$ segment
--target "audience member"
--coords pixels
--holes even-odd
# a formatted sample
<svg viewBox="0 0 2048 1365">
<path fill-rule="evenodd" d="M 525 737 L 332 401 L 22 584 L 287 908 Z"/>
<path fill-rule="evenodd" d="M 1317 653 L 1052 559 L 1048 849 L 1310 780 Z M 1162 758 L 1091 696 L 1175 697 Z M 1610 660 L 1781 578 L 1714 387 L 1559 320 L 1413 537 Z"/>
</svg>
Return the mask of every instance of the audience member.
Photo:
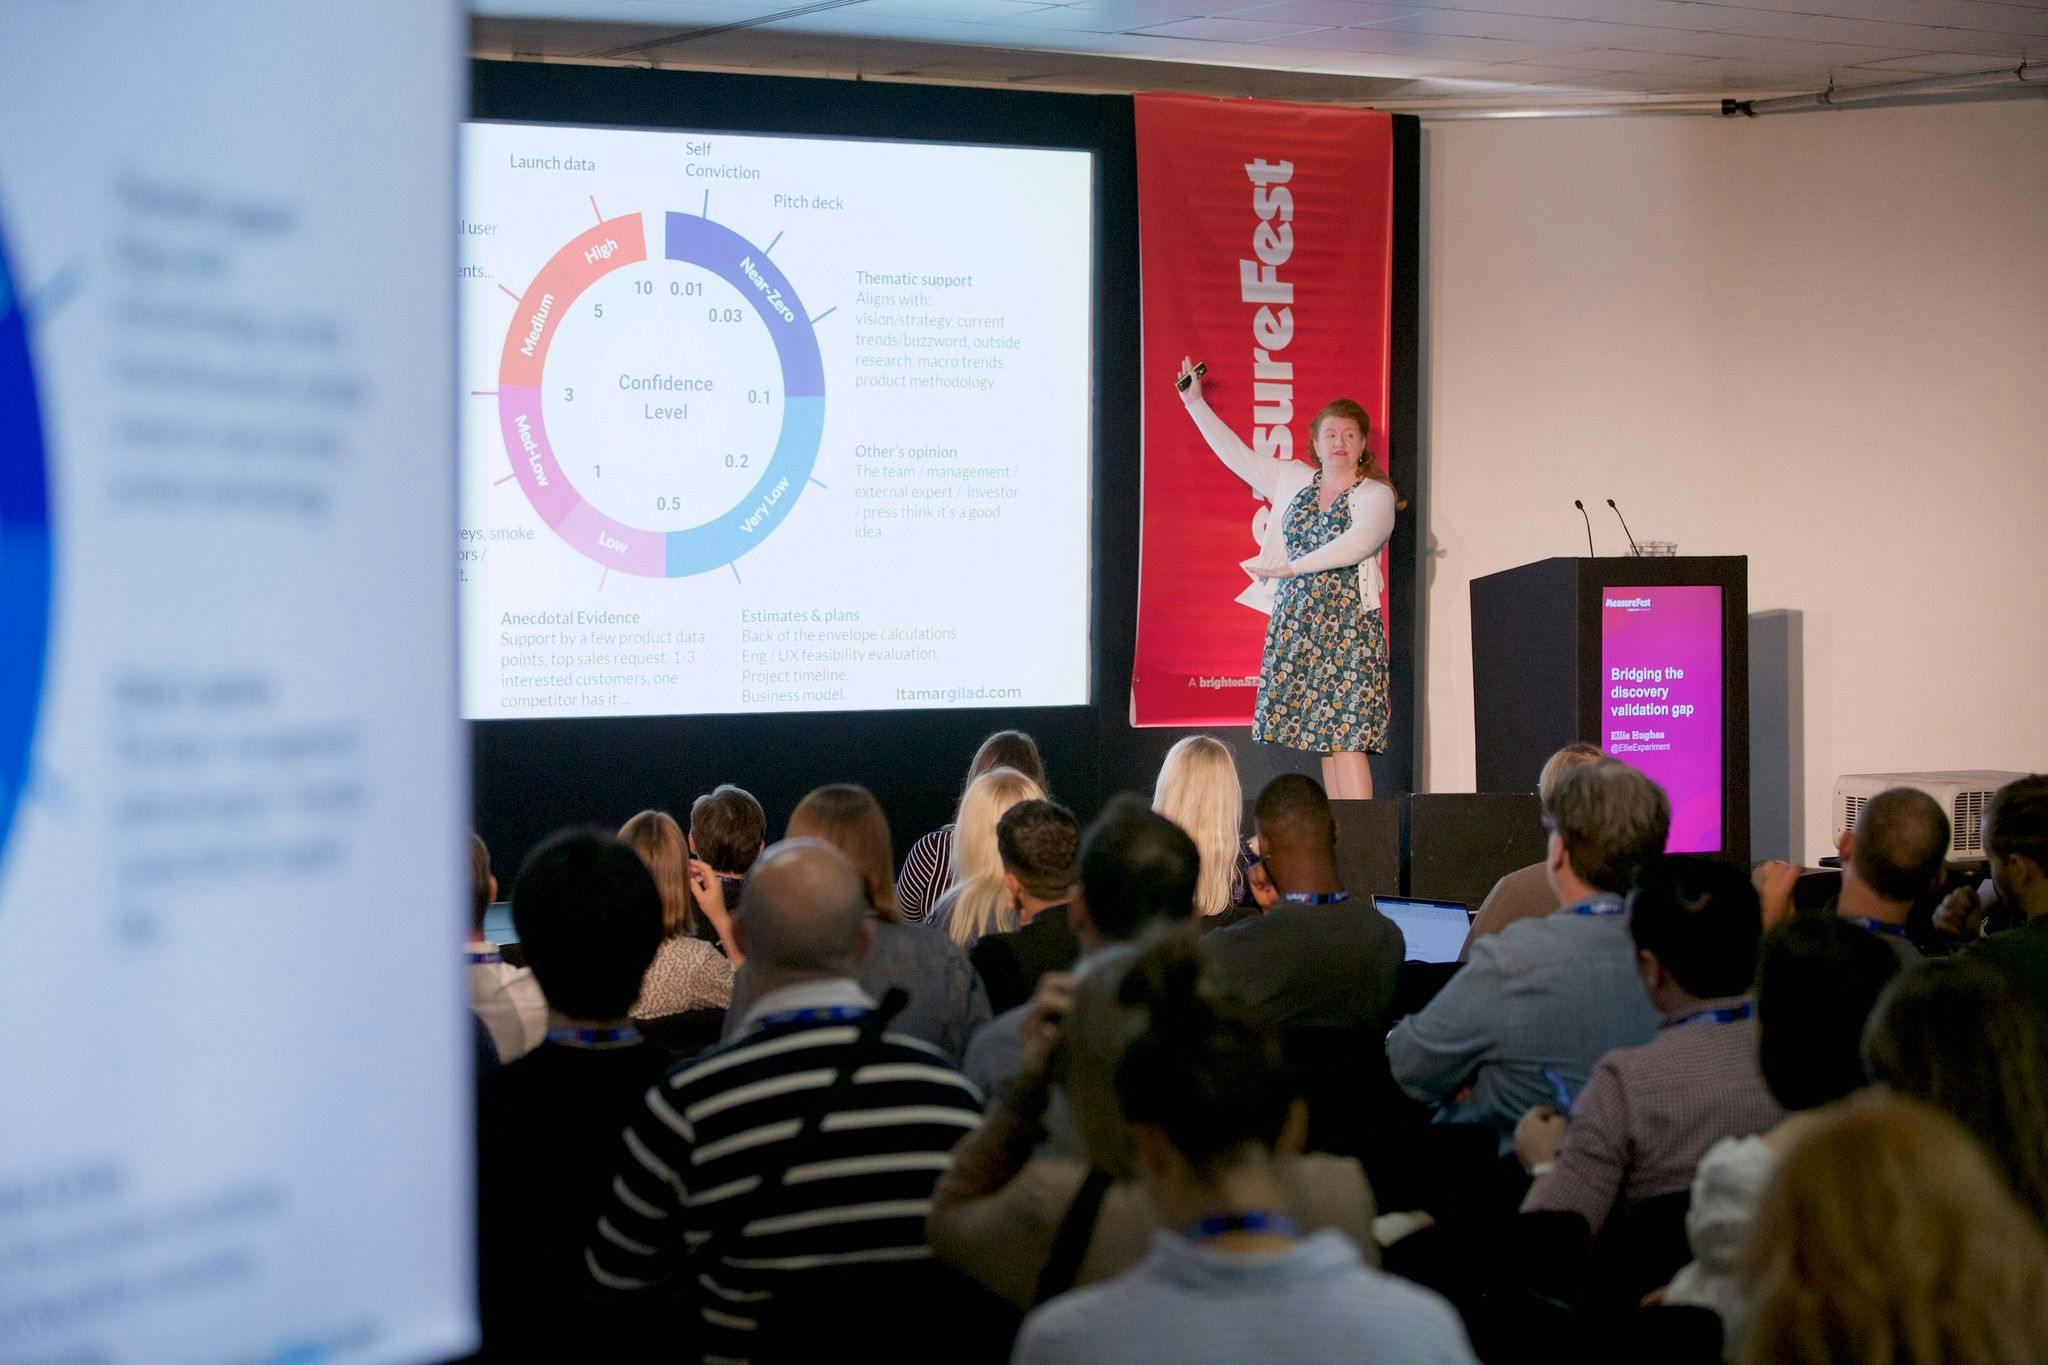
<svg viewBox="0 0 2048 1365">
<path fill-rule="evenodd" d="M 631 849 L 605 835 L 585 832 L 557 836 L 529 856 L 515 886 L 512 909 L 521 944 L 552 1005 L 546 1039 L 529 1054 L 486 1077 L 479 1093 L 479 1276 L 487 1354 L 493 1359 L 560 1360 L 580 1355 L 576 1314 L 583 1274 L 582 1249 L 590 1216 L 605 1193 L 620 1132 L 639 1096 L 661 1076 L 667 1056 L 642 1041 L 627 1016 L 664 935 L 664 906 L 653 878 Z"/>
<path fill-rule="evenodd" d="M 1309 1112 L 1276 1040 L 1384 1026 L 1404 953 L 1400 929 L 1340 885 L 1332 805 L 1314 780 L 1290 773 L 1260 792 L 1249 846 L 1231 752 L 1205 734 L 1181 739 L 1162 764 L 1153 802 L 1115 797 L 1082 837 L 1073 814 L 1045 799 L 1041 757 L 1028 735 L 1004 730 L 980 746 L 953 823 L 920 839 L 895 878 L 888 819 L 864 787 L 835 783 L 806 795 L 772 849 L 759 802 L 727 784 L 693 802 L 688 838 L 666 813 L 643 810 L 618 832 L 558 834 L 526 859 L 511 904 L 525 967 L 485 939 L 497 882 L 475 834 L 468 984 L 479 1046 L 503 1061 L 477 1083 L 479 1291 L 489 1359 L 627 1358 L 665 1352 L 712 1360 L 979 1358 L 977 1334 L 1009 1329 L 969 1285 L 932 1281 L 934 1255 L 1028 1315 L 1015 1360 L 1471 1359 L 1455 1311 L 1430 1291 L 1380 1273 L 1373 1189 L 1354 1158 L 1304 1153 Z M 1692 1256 L 1657 1301 L 1718 1312 L 1732 1359 L 2048 1361 L 2048 775 L 2011 782 L 1986 807 L 1987 893 L 1941 907 L 1964 953 L 1924 963 L 1906 929 L 1940 891 L 1951 828 L 1939 804 L 1911 787 L 1872 797 L 1840 840 L 1843 886 L 1832 915 L 1791 914 L 1792 867 L 1766 863 L 1756 885 L 1714 860 L 1662 856 L 1670 803 L 1649 778 L 1583 744 L 1553 754 L 1540 779 L 1547 857 L 1497 882 L 1466 940 L 1467 964 L 1385 1039 L 1392 1079 L 1444 1121 L 1481 1125 L 1381 1151 L 1374 1179 L 1395 1191 L 1409 1165 L 1489 1193 L 1432 1204 L 1447 1238 L 1401 1264 L 1456 1299 L 1456 1265 L 1479 1278 L 1470 1321 L 1488 1357 L 1537 1320 L 1489 1292 L 1564 1293 L 1575 1280 L 1472 1267 L 1517 1167 L 1458 1155 L 1462 1137 L 1523 1158 L 1526 1213 L 1577 1213 L 1629 1264 L 1605 1268 L 1564 1351 L 1712 1347 L 1708 1315 L 1610 1314 L 1680 1261 L 1642 1236 L 1675 1237 L 1680 1197 Z M 729 1001 L 725 1042 L 687 1063 L 666 1065 L 683 1015 L 711 1030 Z M 1563 1226 L 1522 1217 L 1496 1259 L 1511 1263 Z M 940 1317 L 868 1308 L 886 1295 L 926 1304 Z M 1977 934 L 1984 899 L 2005 919 Z"/>
<path fill-rule="evenodd" d="M 1198 734 L 1182 738 L 1170 748 L 1157 777 L 1152 808 L 1179 826 L 1195 842 L 1202 863 L 1195 900 L 1198 927 L 1207 930 L 1257 911 L 1251 904 L 1248 875 L 1253 858 L 1243 835 L 1243 792 L 1229 748 L 1211 736 Z"/>
<path fill-rule="evenodd" d="M 923 1230 L 933 1183 L 959 1136 L 978 1122 L 979 1097 L 930 1045 L 878 1028 L 887 1018 L 853 978 L 875 928 L 867 889 L 846 855 L 822 841 L 796 838 L 767 849 L 750 873 L 734 925 L 759 992 L 737 1039 L 673 1071 L 646 1094 L 630 1122 L 585 1259 L 591 1278 L 609 1289 L 646 1289 L 688 1270 L 700 1304 L 694 1339 L 703 1359 L 785 1359 L 795 1335 L 849 1330 L 861 1325 L 817 1320 L 803 1304 L 841 1288 L 864 1267 L 887 1265 L 894 1276 L 930 1254 Z"/>
<path fill-rule="evenodd" d="M 855 978 L 862 989 L 878 1000 L 892 988 L 902 988 L 909 1001 L 890 1026 L 897 1033 L 935 1045 L 957 1066 L 974 1031 L 991 1018 L 988 998 L 965 954 L 945 936 L 902 922 L 895 908 L 891 878 L 893 851 L 889 828 L 880 807 L 865 787 L 835 783 L 810 792 L 791 815 L 786 837 L 819 839 L 841 850 L 860 874 L 869 905 L 877 921 L 871 944 L 859 965 Z M 757 995 L 753 972 L 742 966 L 727 1019 L 726 1037 L 734 1036 Z"/>
<path fill-rule="evenodd" d="M 1789 1150 L 1763 1198 L 1742 1270 L 1744 1288 L 1757 1309 L 1738 1356 L 1750 1365 L 1835 1365 L 1839 1362 L 1969 1362 L 1973 1365 L 2039 1365 L 2048 1352 L 2048 1244 L 1964 1132 L 1949 1118 L 1907 1099 L 1872 1092 L 1855 1098 L 1829 1113 Z"/>
<path fill-rule="evenodd" d="M 1116 1154 L 1128 1148 L 1114 1100 L 1114 1070 L 1128 1040 L 1116 994 L 1123 971 L 1143 940 L 1154 934 L 1186 929 L 1192 910 L 1200 857 L 1187 835 L 1132 794 L 1113 798 L 1087 832 L 1081 852 L 1079 893 L 1069 909 L 1081 955 L 1074 966 L 1075 1001 L 1065 1029 L 1059 1062 L 1063 1069 L 1047 1109 L 1048 1154 L 1071 1157 L 1083 1154 L 1083 1122 L 1095 1128 L 1088 1151 L 1097 1164 L 1117 1166 Z M 1022 1028 L 1026 1006 L 1003 1013 L 974 1036 L 963 1069 L 985 1095 L 994 1095 L 1015 1077 L 1021 1064 Z"/>
<path fill-rule="evenodd" d="M 997 767 L 976 778 L 964 793 L 956 816 L 951 843 L 952 885 L 926 915 L 929 924 L 966 950 L 986 934 L 1009 931 L 1018 927 L 1007 893 L 995 830 L 1002 815 L 1021 801 L 1043 799 L 1044 793 L 1035 781 L 1011 768 Z"/>
<path fill-rule="evenodd" d="M 1202 944 L 1220 979 L 1271 1028 L 1366 1026 L 1384 1028 L 1405 951 L 1402 932 L 1365 898 L 1353 899 L 1340 883 L 1336 863 L 1336 826 L 1326 793 L 1312 777 L 1285 773 L 1269 782 L 1257 798 L 1254 815 L 1264 869 L 1279 901 L 1261 916 L 1205 936 Z"/>
<path fill-rule="evenodd" d="M 1739 1284 L 1739 1262 L 1764 1188 L 1786 1150 L 1814 1129 L 1825 1106 L 1858 1090 L 1867 1082 L 1860 1055 L 1861 1038 L 1879 995 L 1902 966 L 1887 940 L 1833 916 L 1796 916 L 1764 937 L 1755 990 L 1759 1065 L 1770 1095 L 1790 1116 L 1762 1135 L 1725 1138 L 1707 1148 L 1694 1178 L 1685 1227 L 1694 1259 L 1673 1278 L 1663 1301 L 1670 1306 L 1709 1308 L 1721 1315 L 1726 1341 L 1737 1341 L 1749 1317 Z"/>
<path fill-rule="evenodd" d="M 997 823 L 997 841 L 1006 889 L 1021 925 L 1017 930 L 982 937 L 969 956 L 988 994 L 990 1009 L 1000 1013 L 1027 1003 L 1044 973 L 1071 969 L 1080 952 L 1068 911 L 1075 892 L 1080 831 L 1074 816 L 1062 806 L 1035 799 L 1014 805 Z"/>
<path fill-rule="evenodd" d="M 1967 956 L 1931 961 L 1897 979 L 1881 1000 L 1864 1041 L 1864 1060 L 1872 1080 L 1930 1104 L 1958 1121 L 1982 1142 L 2023 1206 L 2048 1229 L 2048 1046 L 2042 1018 L 2008 976 Z"/>
<path fill-rule="evenodd" d="M 1560 907 L 1559 895 L 1550 878 L 1546 862 L 1537 862 L 1502 876 L 1482 902 L 1460 954 L 1460 962 L 1468 959 L 1472 943 L 1481 937 L 1499 933 L 1511 923 L 1546 916 Z M 1545 763 L 1539 775 L 1537 790 L 1539 801 L 1547 801 L 1559 774 L 1570 767 L 1595 763 L 1606 757 L 1598 745 L 1578 741 L 1555 752 Z"/>
<path fill-rule="evenodd" d="M 1565 1211 L 1582 1214 L 1596 1236 L 1611 1216 L 1653 1198 L 1687 1191 L 1707 1147 L 1724 1138 L 1747 1136 L 1769 1129 L 1785 1117 L 1760 1073 L 1751 987 L 1756 969 L 1761 923 L 1757 894 L 1742 871 L 1706 858 L 1666 857 L 1646 863 L 1628 900 L 1628 922 L 1642 991 L 1663 1019 L 1657 1036 L 1643 1046 L 1614 1049 L 1601 1058 L 1567 1118 L 1555 1108 L 1541 1105 L 1527 1113 L 1516 1129 L 1516 1150 L 1536 1178 L 1523 1203 L 1524 1212 Z"/>
<path fill-rule="evenodd" d="M 689 842 L 692 857 L 706 864 L 720 882 L 723 906 L 737 906 L 746 874 L 764 847 L 767 824 L 763 807 L 748 791 L 731 784 L 721 784 L 709 793 L 696 798 L 691 807 Z M 691 926 L 693 936 L 726 946 L 716 926 L 700 913 Z"/>
<path fill-rule="evenodd" d="M 1425 1289 L 1380 1273 L 1365 1261 L 1357 1245 L 1333 1229 L 1305 1232 L 1291 1215 L 1292 1195 L 1283 1173 L 1306 1131 L 1306 1111 L 1291 1091 L 1275 1042 L 1246 1015 L 1198 990 L 1199 955 L 1184 941 L 1167 941 L 1145 953 L 1126 977 L 1120 995 L 1150 1017 L 1117 1066 L 1117 1091 L 1139 1155 L 1143 1189 L 1159 1223 L 1144 1259 L 1114 1281 L 1072 1291 L 1039 1308 L 1026 1319 L 1013 1358 L 1022 1365 L 1111 1360 L 1166 1365 L 1255 1360 L 1305 1361 L 1468 1362 L 1475 1359 L 1451 1306 Z"/>
<path fill-rule="evenodd" d="M 1912 787 L 1888 788 L 1866 802 L 1854 825 L 1839 834 L 1836 844 L 1841 870 L 1841 886 L 1830 911 L 1888 940 L 1908 967 L 1924 959 L 1921 951 L 1909 937 L 1912 917 L 1920 902 L 1936 900 L 1944 881 L 1944 861 L 1950 842 L 1950 820 L 1931 796 Z M 1754 883 L 1760 894 L 1765 927 L 1774 927 L 1794 912 L 1793 898 L 1804 869 L 1782 861 L 1768 861 L 1754 869 Z M 1948 938 L 1953 933 L 1937 920 L 1932 926 Z"/>
<path fill-rule="evenodd" d="M 1909 917 L 1918 903 L 1935 897 L 1941 890 L 1950 838 L 1950 820 L 1933 798 L 1918 789 L 1900 787 L 1881 792 L 1866 803 L 1852 829 L 1845 831 L 1836 845 L 1844 873 L 1837 911 L 1840 917 L 1887 938 L 1909 966 L 1921 960 L 1921 951 L 1907 939 Z"/>
<path fill-rule="evenodd" d="M 1137 1176 L 1134 1151 L 1106 1153 L 1106 1165 L 1071 1157 L 1034 1155 L 1050 1096 L 1050 1065 L 1074 991 L 1071 976 L 1051 972 L 1042 980 L 1021 1028 L 1023 1043 L 1019 1073 L 994 1097 L 981 1126 L 955 1150 L 954 1166 L 935 1189 L 930 1227 L 934 1252 L 1005 1300 L 1022 1309 L 1073 1286 L 1113 1278 L 1141 1260 L 1159 1218 Z M 1374 1199 L 1356 1160 L 1326 1154 L 1292 1155 L 1278 1167 L 1291 1215 L 1308 1228 L 1334 1227 L 1376 1264 L 1379 1250 L 1372 1236 Z M 1119 1003 L 1120 1025 L 1129 1033 L 1129 1012 Z M 1124 1128 L 1120 1109 L 1108 1118 Z M 1054 1247 L 1065 1244 L 1065 1251 L 1055 1264 Z"/>
<path fill-rule="evenodd" d="M 921 922 L 955 881 L 951 850 L 956 826 L 950 823 L 920 837 L 907 852 L 895 888 L 895 900 L 905 922 Z M 1049 788 L 1042 759 L 1034 740 L 1022 731 L 1004 730 L 987 736 L 972 758 L 962 792 L 982 775 L 998 767 L 1009 767 L 1034 780 L 1042 797 Z"/>
<path fill-rule="evenodd" d="M 1995 793 L 1984 814 L 1984 839 L 1999 903 L 2013 908 L 2021 919 L 2017 925 L 1986 937 L 1970 951 L 2008 974 L 2048 1017 L 2048 775 L 2031 775 L 2008 784 Z"/>
<path fill-rule="evenodd" d="M 696 1010 L 725 1009 L 732 999 L 734 967 L 726 955 L 688 932 L 695 910 L 691 894 L 686 839 L 678 823 L 664 811 L 645 810 L 631 818 L 619 831 L 619 838 L 639 855 L 653 877 L 662 901 L 664 938 L 630 1012 L 634 1018 L 657 1019 Z M 721 907 L 715 923 L 721 940 L 731 940 L 730 924 Z"/>
<path fill-rule="evenodd" d="M 1402 1020 L 1387 1038 L 1388 1058 L 1394 1079 L 1414 1098 L 1439 1105 L 1439 1120 L 1479 1122 L 1496 1128 L 1506 1152 L 1515 1124 L 1529 1109 L 1551 1102 L 1558 1086 L 1582 1088 L 1600 1057 L 1614 1048 L 1638 1046 L 1655 1037 L 1660 1019 L 1638 982 L 1622 897 L 1642 863 L 1661 853 L 1671 817 L 1664 792 L 1639 771 L 1610 759 L 1559 773 L 1543 815 L 1549 839 L 1546 868 L 1563 904 L 1546 917 L 1522 921 L 1472 944 L 1470 960 L 1423 1010 Z"/>
<path fill-rule="evenodd" d="M 485 940 L 485 917 L 498 892 L 498 882 L 491 870 L 489 851 L 480 836 L 472 832 L 469 839 L 471 882 L 471 929 L 466 947 L 468 992 L 471 1009 L 487 1030 L 500 1062 L 509 1062 L 523 1056 L 541 1042 L 548 1028 L 548 1003 L 530 967 L 512 965 L 504 961 L 498 945 Z"/>
</svg>

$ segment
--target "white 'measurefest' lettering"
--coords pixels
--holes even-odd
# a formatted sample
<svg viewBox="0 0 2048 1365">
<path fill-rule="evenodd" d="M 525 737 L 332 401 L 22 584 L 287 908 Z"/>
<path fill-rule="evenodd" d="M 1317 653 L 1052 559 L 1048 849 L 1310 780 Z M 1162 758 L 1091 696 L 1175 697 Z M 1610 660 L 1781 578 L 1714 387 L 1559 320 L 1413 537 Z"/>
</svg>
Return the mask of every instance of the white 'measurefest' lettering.
<svg viewBox="0 0 2048 1365">
<path fill-rule="evenodd" d="M 1263 457 L 1291 459 L 1292 362 L 1273 358 L 1291 343 L 1294 327 L 1291 305 L 1295 286 L 1279 278 L 1279 269 L 1291 256 L 1294 244 L 1292 191 L 1285 186 L 1293 171 L 1291 161 L 1269 162 L 1260 157 L 1243 167 L 1254 188 L 1251 203 L 1259 221 L 1252 234 L 1253 259 L 1240 259 L 1240 301 L 1260 305 L 1253 317 L 1253 449 Z"/>
</svg>

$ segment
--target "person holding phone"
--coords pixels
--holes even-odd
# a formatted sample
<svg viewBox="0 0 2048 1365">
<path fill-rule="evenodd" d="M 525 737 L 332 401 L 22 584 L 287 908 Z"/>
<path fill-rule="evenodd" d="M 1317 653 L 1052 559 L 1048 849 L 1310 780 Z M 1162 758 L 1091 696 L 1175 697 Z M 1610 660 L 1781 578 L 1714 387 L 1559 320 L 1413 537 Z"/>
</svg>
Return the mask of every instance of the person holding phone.
<svg viewBox="0 0 2048 1365">
<path fill-rule="evenodd" d="M 1362 800 L 1373 795 L 1368 755 L 1385 751 L 1390 714 L 1387 639 L 1380 609 L 1382 579 L 1378 558 L 1405 503 L 1368 448 L 1372 421 L 1363 406 L 1348 398 L 1336 398 L 1316 413 L 1308 428 L 1316 466 L 1254 452 L 1205 401 L 1200 380 L 1206 369 L 1185 358 L 1175 383 L 1191 418 L 1218 459 L 1272 505 L 1257 558 L 1244 566 L 1267 590 L 1258 595 L 1270 618 L 1263 649 L 1253 724 L 1253 741 L 1320 753 L 1324 787 L 1333 798 Z"/>
</svg>

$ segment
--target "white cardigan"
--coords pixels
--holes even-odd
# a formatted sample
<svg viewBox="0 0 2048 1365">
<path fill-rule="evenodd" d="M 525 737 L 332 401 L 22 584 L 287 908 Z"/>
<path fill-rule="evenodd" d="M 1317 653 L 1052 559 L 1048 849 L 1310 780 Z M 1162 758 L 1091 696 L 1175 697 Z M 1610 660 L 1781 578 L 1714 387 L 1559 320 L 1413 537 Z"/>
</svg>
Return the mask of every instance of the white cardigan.
<svg viewBox="0 0 2048 1365">
<path fill-rule="evenodd" d="M 1223 464 L 1271 504 L 1258 557 L 1261 563 L 1276 563 L 1288 559 L 1285 544 L 1286 512 L 1297 494 L 1312 483 L 1316 469 L 1297 460 L 1265 457 L 1254 452 L 1198 394 L 1185 399 L 1187 409 L 1207 443 Z M 1288 563 L 1296 575 L 1357 567 L 1361 600 L 1364 610 L 1378 610 L 1382 589 L 1378 555 L 1392 534 L 1397 509 L 1394 491 L 1388 484 L 1361 476 L 1346 495 L 1351 511 L 1351 527 L 1317 550 Z M 1259 578 L 1237 599 L 1270 615 L 1277 592 L 1277 580 Z"/>
</svg>

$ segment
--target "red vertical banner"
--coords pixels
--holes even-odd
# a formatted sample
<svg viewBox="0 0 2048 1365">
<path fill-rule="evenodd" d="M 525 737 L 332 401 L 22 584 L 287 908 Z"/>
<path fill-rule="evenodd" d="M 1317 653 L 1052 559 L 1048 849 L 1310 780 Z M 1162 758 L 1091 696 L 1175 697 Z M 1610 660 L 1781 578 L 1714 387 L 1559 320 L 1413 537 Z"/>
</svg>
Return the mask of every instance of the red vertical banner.
<svg viewBox="0 0 2048 1365">
<path fill-rule="evenodd" d="M 1373 418 L 1369 447 L 1382 470 L 1388 468 L 1393 146 L 1391 116 L 1367 111 L 1174 95 L 1142 95 L 1135 101 L 1143 339 L 1143 482 L 1138 622 L 1130 714 L 1136 726 L 1247 725 L 1251 719 L 1267 614 L 1239 600 L 1252 582 L 1241 562 L 1256 556 L 1269 507 L 1212 454 L 1171 384 L 1183 355 L 1207 364 L 1207 402 L 1246 442 L 1262 453 L 1312 461 L 1307 422 L 1317 409 L 1337 396 L 1357 399 Z"/>
</svg>

